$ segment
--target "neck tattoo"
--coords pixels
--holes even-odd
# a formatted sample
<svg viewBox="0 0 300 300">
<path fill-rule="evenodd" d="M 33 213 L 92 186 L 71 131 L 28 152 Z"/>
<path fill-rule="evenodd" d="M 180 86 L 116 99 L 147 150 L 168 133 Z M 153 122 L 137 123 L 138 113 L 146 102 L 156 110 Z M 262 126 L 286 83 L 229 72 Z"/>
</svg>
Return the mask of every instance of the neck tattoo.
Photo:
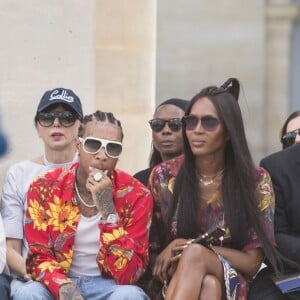
<svg viewBox="0 0 300 300">
<path fill-rule="evenodd" d="M 97 206 L 94 204 L 89 204 L 84 201 L 79 192 L 76 181 L 75 179 L 75 188 L 76 194 L 78 198 L 84 206 L 88 207 L 89 208 L 93 208 Z M 75 201 L 76 203 L 77 205 L 77 201 Z"/>
<path fill-rule="evenodd" d="M 212 184 L 223 174 L 224 170 L 223 168 L 222 170 L 218 171 L 215 175 L 211 176 L 201 175 L 203 174 L 198 174 L 199 180 L 199 182 L 203 184 L 205 186 L 211 185 Z"/>
</svg>

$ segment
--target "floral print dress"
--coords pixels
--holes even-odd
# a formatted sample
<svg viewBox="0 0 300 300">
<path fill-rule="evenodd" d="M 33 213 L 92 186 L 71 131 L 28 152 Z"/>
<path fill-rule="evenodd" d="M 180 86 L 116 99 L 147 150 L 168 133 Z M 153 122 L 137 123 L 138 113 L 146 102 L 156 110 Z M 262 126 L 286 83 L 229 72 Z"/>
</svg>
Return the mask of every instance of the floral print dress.
<svg viewBox="0 0 300 300">
<path fill-rule="evenodd" d="M 160 234 L 167 223 L 167 216 L 171 201 L 175 179 L 179 169 L 183 161 L 183 156 L 164 162 L 154 168 L 150 177 L 149 185 L 154 199 L 154 207 L 153 220 L 151 230 L 151 236 L 156 236 L 156 239 L 150 239 L 150 256 L 160 252 L 167 245 L 164 236 Z M 275 245 L 275 240 L 273 228 L 274 202 L 274 195 L 270 177 L 264 169 L 258 167 L 255 169 L 256 183 L 256 197 L 261 219 L 265 230 L 269 237 L 273 245 Z M 222 199 L 220 192 L 215 192 L 202 211 L 201 215 L 204 216 L 199 222 L 201 230 L 198 234 L 202 234 L 213 228 L 222 227 L 226 229 L 223 246 L 230 247 L 230 232 L 226 224 Z M 243 300 L 247 299 L 247 294 L 252 278 L 248 278 L 239 272 L 222 256 L 218 255 L 223 267 L 224 275 L 224 281 L 226 289 L 226 299 L 231 300 Z M 247 240 L 241 251 L 262 247 L 255 232 L 252 228 L 249 228 Z M 176 216 L 174 216 L 170 231 L 171 235 L 175 238 L 177 230 Z M 154 233 L 159 228 L 160 232 Z"/>
</svg>

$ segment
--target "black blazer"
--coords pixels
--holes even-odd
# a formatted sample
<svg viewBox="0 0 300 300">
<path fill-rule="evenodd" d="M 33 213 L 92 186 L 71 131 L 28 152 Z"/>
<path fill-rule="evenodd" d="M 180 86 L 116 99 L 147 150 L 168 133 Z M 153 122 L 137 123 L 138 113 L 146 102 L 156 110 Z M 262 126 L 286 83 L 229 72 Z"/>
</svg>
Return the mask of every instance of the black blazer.
<svg viewBox="0 0 300 300">
<path fill-rule="evenodd" d="M 148 186 L 148 183 L 150 175 L 152 170 L 151 168 L 147 168 L 147 169 L 142 170 L 134 174 L 133 177 L 135 177 L 137 179 L 146 186 Z"/>
<path fill-rule="evenodd" d="M 270 173 L 275 192 L 275 210 L 274 227 L 277 245 L 280 252 L 292 260 L 298 262 L 300 265 L 300 144 L 297 144 L 279 152 L 272 154 L 261 160 L 260 165 Z"/>
</svg>

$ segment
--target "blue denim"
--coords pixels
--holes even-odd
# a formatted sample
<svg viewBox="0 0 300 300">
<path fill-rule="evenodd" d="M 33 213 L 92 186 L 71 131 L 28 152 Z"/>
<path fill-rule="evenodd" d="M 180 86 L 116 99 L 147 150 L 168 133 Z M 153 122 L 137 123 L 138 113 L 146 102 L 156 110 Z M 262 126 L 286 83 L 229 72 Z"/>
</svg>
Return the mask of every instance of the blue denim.
<svg viewBox="0 0 300 300">
<path fill-rule="evenodd" d="M 0 277 L 0 299 L 2 300 L 6 300 L 10 299 L 10 287 L 11 277 L 5 274 L 1 274 Z"/>
<path fill-rule="evenodd" d="M 150 300 L 143 290 L 137 286 L 133 285 L 117 285 L 113 279 L 109 279 L 98 276 L 85 276 L 83 277 L 70 277 L 79 290 L 81 294 L 85 300 Z"/>
<path fill-rule="evenodd" d="M 137 286 L 133 285 L 117 285 L 113 279 L 107 279 L 100 276 L 88 276 L 84 277 L 70 277 L 78 289 L 85 300 L 150 300 L 150 298 L 146 295 L 142 289 Z M 54 298 L 46 287 L 41 283 L 36 281 L 32 281 L 24 282 L 14 279 L 11 286 L 12 290 L 12 300 L 53 300 Z"/>
<path fill-rule="evenodd" d="M 15 300 L 54 300 L 53 296 L 52 295 L 49 291 L 46 286 L 45 287 L 42 283 L 35 281 L 29 281 L 25 282 L 15 279 L 11 282 L 11 289 L 12 299 Z"/>
</svg>

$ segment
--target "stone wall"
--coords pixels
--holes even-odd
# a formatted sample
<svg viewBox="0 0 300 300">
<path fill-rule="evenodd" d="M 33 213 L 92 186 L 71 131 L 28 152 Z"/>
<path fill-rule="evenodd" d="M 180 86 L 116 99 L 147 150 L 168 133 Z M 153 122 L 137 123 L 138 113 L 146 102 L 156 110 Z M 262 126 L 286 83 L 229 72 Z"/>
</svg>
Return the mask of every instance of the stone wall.
<svg viewBox="0 0 300 300">
<path fill-rule="evenodd" d="M 54 0 L 50 1 L 28 0 L 24 2 L 15 0 L 0 0 L 0 94 L 2 123 L 10 139 L 10 153 L 0 161 L 0 176 L 11 163 L 36 156 L 42 152 L 42 146 L 34 130 L 33 119 L 38 101 L 46 89 L 61 86 L 72 88 L 81 97 L 85 112 L 90 113 L 96 109 L 111 111 L 122 121 L 125 135 L 125 150 L 119 164 L 121 168 L 133 173 L 147 166 L 151 142 L 151 131 L 147 121 L 151 118 L 155 105 L 170 97 L 180 97 L 189 99 L 203 87 L 212 84 L 221 85 L 228 77 L 235 76 L 241 80 L 242 88 L 239 101 L 243 112 L 249 144 L 256 162 L 264 155 L 280 149 L 278 133 L 289 107 L 289 93 L 288 88 L 290 64 L 290 41 L 294 22 L 299 16 L 299 6 L 291 1 L 231 0 L 224 1 L 174 0 L 157 1 L 153 0 L 91 0 L 87 1 L 73 0 Z"/>
<path fill-rule="evenodd" d="M 67 0 L 55 0 L 49 1 L 29 0 L 25 1 L 11 0 L 0 0 L 0 90 L 1 114 L 3 126 L 8 135 L 10 142 L 10 151 L 0 162 L 0 172 L 2 176 L 8 166 L 15 162 L 25 159 L 30 159 L 42 153 L 43 145 L 39 140 L 35 130 L 33 120 L 38 103 L 45 90 L 61 86 L 73 89 L 80 97 L 86 112 L 94 110 L 95 77 L 95 1 Z"/>
</svg>

